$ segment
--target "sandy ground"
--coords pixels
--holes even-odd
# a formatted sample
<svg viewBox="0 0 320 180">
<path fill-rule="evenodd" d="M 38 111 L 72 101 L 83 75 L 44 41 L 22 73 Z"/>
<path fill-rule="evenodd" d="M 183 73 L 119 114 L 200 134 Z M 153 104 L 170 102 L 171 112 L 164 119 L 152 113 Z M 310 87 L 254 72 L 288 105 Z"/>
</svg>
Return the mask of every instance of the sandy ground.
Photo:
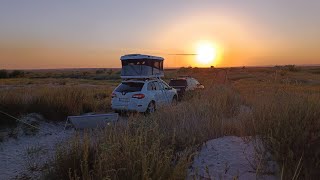
<svg viewBox="0 0 320 180">
<path fill-rule="evenodd" d="M 64 123 L 57 124 L 45 123 L 40 121 L 41 117 L 36 114 L 32 114 L 26 117 L 29 122 L 38 120 L 39 124 L 38 125 L 41 130 L 34 135 L 25 135 L 22 127 L 20 127 L 16 138 L 8 138 L 0 143 L 0 180 L 5 179 L 13 179 L 20 178 L 24 179 L 28 178 L 35 179 L 39 179 L 43 170 L 49 165 L 48 161 L 54 157 L 56 145 L 63 141 L 67 140 L 74 132 L 74 130 L 64 130 Z M 189 170 L 187 179 L 232 179 L 236 178 L 245 180 L 256 179 L 266 179 L 268 180 L 279 179 L 274 175 L 278 168 L 275 162 L 269 161 L 262 172 L 269 172 L 267 173 L 257 174 L 256 167 L 260 164 L 254 148 L 257 143 L 253 143 L 253 141 L 244 141 L 242 138 L 233 136 L 227 136 L 211 140 L 204 144 L 200 152 L 195 158 L 192 166 Z"/>
<path fill-rule="evenodd" d="M 245 142 L 242 138 L 233 136 L 228 136 L 219 138 L 208 141 L 202 148 L 199 154 L 195 158 L 192 166 L 189 170 L 187 179 L 238 179 L 242 180 L 261 179 L 271 180 L 276 179 L 280 179 L 275 175 L 277 171 L 277 166 L 275 162 L 270 161 L 266 163 L 268 167 L 264 166 L 264 173 L 258 175 L 256 169 L 259 163 L 260 162 L 255 150 L 255 145 L 253 141 Z"/>
<path fill-rule="evenodd" d="M 26 178 L 37 179 L 41 176 L 41 172 L 45 167 L 50 159 L 54 156 L 55 152 L 55 148 L 58 143 L 64 141 L 73 134 L 73 130 L 64 131 L 64 123 L 55 124 L 43 123 L 40 122 L 39 126 L 41 130 L 37 134 L 33 135 L 26 135 L 21 128 L 18 128 L 17 137 L 15 138 L 8 138 L 0 143 L 0 180 L 22 178 L 22 179 Z M 35 118 L 35 119 L 39 118 L 38 116 L 33 114 L 26 118 L 30 119 Z"/>
</svg>

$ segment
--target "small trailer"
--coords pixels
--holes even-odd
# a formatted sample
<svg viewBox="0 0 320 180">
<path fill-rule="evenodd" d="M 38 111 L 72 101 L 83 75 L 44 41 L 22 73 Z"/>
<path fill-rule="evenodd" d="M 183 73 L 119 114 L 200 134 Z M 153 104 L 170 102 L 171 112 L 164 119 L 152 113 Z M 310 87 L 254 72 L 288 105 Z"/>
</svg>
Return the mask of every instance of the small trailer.
<svg viewBox="0 0 320 180">
<path fill-rule="evenodd" d="M 68 116 L 67 119 L 65 126 L 65 128 L 72 127 L 76 129 L 101 128 L 105 127 L 114 123 L 119 120 L 119 115 L 116 113 L 109 113 L 107 114 L 92 114 L 77 116 Z"/>
</svg>

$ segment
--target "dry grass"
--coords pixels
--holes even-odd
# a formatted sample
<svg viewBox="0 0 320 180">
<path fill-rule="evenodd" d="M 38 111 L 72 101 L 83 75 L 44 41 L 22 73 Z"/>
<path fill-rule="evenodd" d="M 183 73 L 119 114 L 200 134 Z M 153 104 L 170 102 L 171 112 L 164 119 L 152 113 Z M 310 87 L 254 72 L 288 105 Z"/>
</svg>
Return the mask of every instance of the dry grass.
<svg viewBox="0 0 320 180">
<path fill-rule="evenodd" d="M 16 116 L 28 113 L 38 113 L 44 115 L 46 118 L 54 120 L 65 120 L 64 118 L 69 115 L 76 115 L 89 112 L 104 112 L 110 109 L 109 95 L 111 92 L 111 88 L 101 87 L 92 87 L 70 86 L 43 86 L 39 87 L 25 87 L 9 89 L 4 89 L 0 90 L 0 103 L 1 110 L 12 114 Z"/>
<path fill-rule="evenodd" d="M 283 170 L 283 179 L 292 179 L 297 173 L 296 178 L 311 179 L 319 177 L 320 161 L 320 98 L 319 94 L 312 94 L 304 95 L 300 93 L 298 94 L 282 91 L 281 91 L 270 96 L 257 98 L 254 107 L 254 125 L 256 132 L 261 138 L 266 148 L 273 156 Z"/>
<path fill-rule="evenodd" d="M 296 71 L 279 70 L 275 68 L 235 68 L 231 69 L 193 69 L 173 70 L 167 73 L 171 78 L 180 75 L 191 75 L 197 78 L 206 86 L 206 90 L 186 98 L 176 106 L 161 109 L 154 114 L 146 117 L 138 115 L 129 118 L 128 123 L 123 122 L 102 130 L 97 130 L 79 135 L 59 147 L 52 168 L 48 176 L 57 179 L 151 179 L 184 179 L 193 156 L 201 145 L 208 140 L 226 135 L 249 136 L 256 136 L 260 137 L 266 148 L 278 163 L 281 169 L 279 173 L 282 179 L 315 179 L 319 177 L 320 161 L 320 118 L 320 77 L 308 68 L 300 68 Z M 77 85 L 72 87 L 67 85 L 73 82 L 68 79 L 65 85 L 58 88 L 46 87 L 34 89 L 23 88 L 11 90 L 1 90 L 0 97 L 0 103 L 10 109 L 20 113 L 29 112 L 39 112 L 47 116 L 79 114 L 89 111 L 104 111 L 109 107 L 108 86 L 103 86 L 99 81 L 97 86 L 88 86 L 89 80 L 77 80 L 77 82 L 86 84 L 86 86 Z M 226 85 L 219 85 L 220 80 L 216 76 L 220 70 L 228 73 Z M 242 112 L 243 107 L 248 110 Z"/>
<path fill-rule="evenodd" d="M 98 179 L 102 178 L 121 179 L 150 179 L 184 179 L 193 156 L 199 146 L 208 140 L 225 135 L 236 135 L 241 136 L 258 135 L 271 155 L 279 164 L 282 171 L 278 174 L 284 179 L 312 179 L 318 177 L 319 161 L 319 128 L 320 106 L 318 86 L 303 84 L 287 84 L 274 78 L 273 73 L 268 71 L 269 77 L 260 72 L 248 79 L 241 78 L 231 79 L 230 85 L 211 85 L 216 81 L 209 78 L 215 72 L 200 70 L 196 73 L 189 72 L 206 83 L 206 90 L 189 98 L 174 107 L 165 108 L 148 117 L 132 117 L 127 125 L 113 126 L 99 133 L 98 137 L 81 143 L 81 138 L 73 139 L 73 143 L 82 146 L 77 148 L 68 146 L 59 151 L 55 164 L 54 174 L 61 174 L 60 178 L 70 178 L 80 177 L 86 179 Z M 244 112 L 240 110 L 243 106 L 248 108 L 250 112 Z M 230 76 L 237 76 L 238 71 L 230 72 Z M 300 74 L 294 76 L 308 76 L 308 74 Z"/>
</svg>

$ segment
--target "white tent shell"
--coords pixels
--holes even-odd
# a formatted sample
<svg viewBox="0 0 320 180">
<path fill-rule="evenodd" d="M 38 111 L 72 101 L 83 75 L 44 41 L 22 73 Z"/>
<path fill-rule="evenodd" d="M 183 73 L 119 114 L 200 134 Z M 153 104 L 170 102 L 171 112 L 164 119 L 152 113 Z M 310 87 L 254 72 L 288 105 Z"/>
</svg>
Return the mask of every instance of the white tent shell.
<svg viewBox="0 0 320 180">
<path fill-rule="evenodd" d="M 164 58 L 160 57 L 147 55 L 139 54 L 128 54 L 130 55 L 125 55 L 120 58 L 121 62 L 122 60 L 122 65 L 121 78 L 125 79 L 134 78 L 159 78 L 164 76 L 163 68 L 163 64 Z"/>
</svg>

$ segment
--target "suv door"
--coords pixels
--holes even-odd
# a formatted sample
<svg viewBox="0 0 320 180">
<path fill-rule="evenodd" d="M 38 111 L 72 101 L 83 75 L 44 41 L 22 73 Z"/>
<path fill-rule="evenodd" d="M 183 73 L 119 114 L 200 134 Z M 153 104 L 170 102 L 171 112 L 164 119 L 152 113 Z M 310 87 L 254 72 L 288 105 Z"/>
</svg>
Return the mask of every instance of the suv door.
<svg viewBox="0 0 320 180">
<path fill-rule="evenodd" d="M 159 105 L 162 105 L 166 103 L 166 100 L 165 95 L 163 91 L 162 85 L 159 82 L 155 81 L 153 83 L 155 87 L 155 97 L 157 98 L 157 102 L 155 102 Z"/>
<path fill-rule="evenodd" d="M 154 97 L 155 102 L 158 104 L 161 100 L 161 95 L 158 91 L 154 82 L 149 82 L 148 85 L 147 89 Z"/>
<path fill-rule="evenodd" d="M 173 98 L 172 93 L 170 93 L 170 91 L 172 88 L 165 83 L 163 82 L 159 82 L 159 83 L 162 87 L 163 94 L 164 96 L 164 100 L 166 104 L 170 104 L 171 103 L 171 99 Z"/>
</svg>

